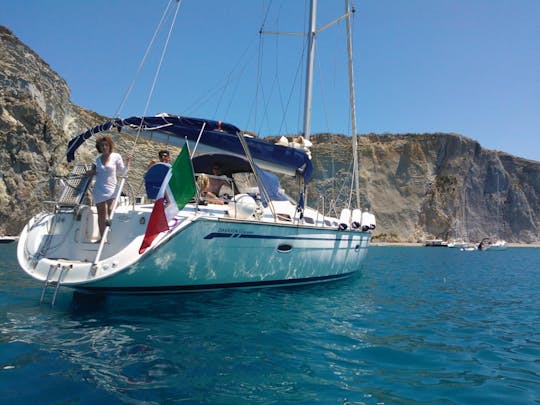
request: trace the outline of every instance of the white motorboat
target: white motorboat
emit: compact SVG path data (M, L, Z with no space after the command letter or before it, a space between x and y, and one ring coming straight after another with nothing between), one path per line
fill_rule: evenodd
M0 236L0 244L6 244L15 242L18 238L19 237L15 236L3 235L5 236Z
M491 242L489 246L489 250L506 250L507 248L507 246L506 241L498 239L496 239Z
M94 135L107 132L135 134L192 151L187 157L191 171L182 174L185 184L194 184L195 177L211 171L212 164L219 162L226 177L227 186L220 193L220 201L205 201L196 189L163 230L158 232L142 247L155 204L143 202L129 191L124 177L120 183L122 193L118 193L104 236L100 243L96 210L85 198L88 188L92 186L92 179L85 175L88 165L75 164L70 175L61 179L64 186L51 209L34 216L22 230L18 245L18 262L28 275L44 283L42 299L48 285L56 286L55 296L60 285L88 292L111 293L151 293L294 285L342 279L358 271L367 252L375 222L374 214L355 209L344 209L339 219L304 205L304 193L314 171L309 152L296 143L288 145L270 143L246 136L235 126L217 121L162 114L158 116L114 119L78 135L70 141L67 153L68 161L74 160L77 148ZM274 173L296 176L300 185L298 199L289 198L281 188L277 177ZM165 187L169 177L161 176L158 183ZM163 170L170 176L179 176L174 172L175 162L172 169ZM147 190L156 180L150 175ZM347 8L347 20L351 11Z
M484 238L479 245L479 250L486 251L502 251L507 249L507 245L506 241L500 239L494 238Z

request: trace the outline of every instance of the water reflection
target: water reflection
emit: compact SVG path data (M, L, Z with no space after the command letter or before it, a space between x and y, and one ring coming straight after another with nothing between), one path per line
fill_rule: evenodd
M370 312L372 305L368 299L362 300L344 282L320 286L252 291L225 291L200 294L145 296L97 296L61 291L54 310L45 305L33 304L6 313L7 320L0 329L6 341L33 345L72 366L58 372L59 377L74 381L81 380L113 395L121 401L136 402L150 399L159 402L170 399L204 400L210 391L215 398L242 397L255 401L268 400L268 391L294 399L298 385L320 383L321 373L334 369L327 384L345 385L352 377L351 365L362 367L359 362L349 359L347 353L365 346L368 329L362 325L362 311ZM341 291L340 301L337 306L335 299ZM26 367L23 363L13 367ZM321 318L321 311L327 314Z

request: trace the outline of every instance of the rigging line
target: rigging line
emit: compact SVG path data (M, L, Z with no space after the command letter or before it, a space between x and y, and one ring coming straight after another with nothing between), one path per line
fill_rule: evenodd
M175 23L181 3L181 0L177 0L177 5L173 19L171 23L163 49L161 55L160 59L154 78L147 100L146 104L144 109L143 116L146 116L147 111L153 94L164 58L167 50L170 39ZM142 119L141 121L141 127L142 125Z
M259 89L261 74L261 68L262 62L261 64L262 42L262 34L260 29L259 34L259 39L258 43L259 43L257 55L256 75L255 92L255 98L254 103L252 103L250 111L248 115L248 122L246 124L246 128L249 128L249 123L251 120L249 117L251 117L253 111L253 132L257 134L257 121L258 109Z
M351 173L351 171L353 164L350 160L348 168L346 167L339 169L337 174L338 178L334 180L336 184L333 201L332 200L333 205L328 208L337 211L337 205L343 206L346 202L346 199L351 197L350 187L346 187L346 184L349 180L347 175ZM348 198L345 191L344 193L345 188L349 194ZM350 209L350 204L344 206Z
M273 80L270 94L268 99L265 104L265 116L268 117L268 106L273 93L274 83L277 83L279 98L281 105L281 119L277 134L283 133L283 129L285 126L285 133L289 132L288 131L286 123L287 119L287 112L292 101L299 78L302 77L302 72L303 62L305 55L306 48L305 46L305 42L301 42L304 44L298 60L297 68L294 77L286 102L284 104L278 72L279 68L278 56L276 56L276 73ZM298 103L297 120L299 122L301 121L302 109L301 103ZM302 93L303 88L299 85L298 91ZM279 55L278 50L275 55ZM280 41L277 38L276 41Z
M305 53L305 48L304 48L300 57L297 67L293 83L290 90L289 94L283 114L279 129L279 133L281 133L283 127L285 126L287 132L288 130L286 124L286 113L289 109L290 104L293 98L294 91L296 87L296 83L298 83L298 79L301 74L303 65L303 60ZM301 115L300 109L297 113L297 121L299 123ZM299 91L302 92L302 89L300 85Z
M259 31L259 36L257 57L256 76L255 99L252 109L254 109L253 130L254 133L258 133L257 126L258 106L259 102L259 94L262 72L262 56L264 47L263 46L262 41L264 31L264 27L267 19L272 1L270 1L266 9ZM249 127L249 122L247 123L248 127Z
M174 16L171 23L156 72L153 81L142 117L146 116L149 104L153 94L164 58L175 23L181 3L181 0L177 0L177 5ZM120 183L119 191L114 201L110 216L111 220L114 214L125 182L127 177L127 170ZM103 237L95 259L95 264L99 260L103 246L104 241L108 231L111 228L107 227L106 232ZM144 122L144 119L141 119L133 145L134 147L137 145ZM173 0L170 0L163 15L159 25L161 25L165 15L169 8L169 7Z
M274 63L275 69L274 74L274 78L272 86L274 89L274 83L277 88L277 95L281 109L282 115L285 115L286 109L283 100L283 95L281 89L281 84L279 78L280 54L280 44L279 37L276 37L275 44L275 59ZM281 133L281 126L278 132ZM273 94L273 88L272 91Z
M247 56L249 52L250 52L255 41L253 41L247 46L243 52L239 57L236 63L227 75L227 78L224 85L223 85L218 105L221 104L225 94L229 87L234 87L232 91L232 95L229 98L229 103L223 115L225 117L227 116L239 87L240 85L240 79L244 74L248 66L249 59ZM217 113L218 106L216 106L216 115ZM236 85L232 86L232 83L236 83Z
M135 75L126 92L113 118L118 118L120 113L128 99L139 76L157 37L158 32L160 31L171 4L175 0L170 0L165 10L157 27L141 61Z
M276 54L275 72L274 76L268 97L265 97L264 87L261 86L263 73L262 74L264 48L263 41L263 35L275 35L277 36L286 35L286 33L280 32L268 32L263 29L267 19L271 4L268 5L262 25L259 30L259 49L257 69L257 82L255 102L255 118L254 127L257 128L257 118L259 106L259 94L261 94L262 99L261 103L263 108L261 121L258 132L261 132L265 121L270 128L271 124L271 120L269 117L269 106L274 93L274 88L277 87L278 97L281 105L282 118L278 132L281 133L284 121L285 121L285 113L287 109L284 105L279 78L277 74L279 70L279 53L276 49L275 56ZM279 48L279 39L276 37L276 48ZM279 17L277 23L279 26Z
M225 107L221 107L224 96L230 87L232 87L231 83L237 82L238 84L233 91L233 97L231 97L225 114L222 114L222 117L227 114L234 101L234 96L237 92L237 88L240 83L239 77L242 77L249 63L248 53L249 53L253 45L251 42L244 50L237 60L235 65L229 70L225 77L225 80L219 79L215 82L209 85L209 89L201 91L201 95L193 99L190 104L185 110L186 113L199 110L202 105L207 104L211 100L217 100L213 115L217 115L220 108L222 109Z
M351 177L351 181L349 189L349 199L347 207L348 208L350 209L352 206L353 193L355 181L356 181L357 177L356 173L354 173L354 171L356 168L354 164L355 163L352 164L353 168L353 173Z
M321 61L320 56L318 52L315 53L316 57L318 73L322 80L318 80L318 85L321 95L320 99L321 101L324 119L325 124L326 132L330 133L328 114L328 110L326 100L326 89L324 85L325 82L322 74L323 70L321 66ZM335 82L334 85L335 88Z
M166 52L168 48L169 41L172 33L181 3L181 0L177 0L177 5L167 36L161 55L154 77L147 99L145 107L141 118L146 116L146 115L155 87ZM133 145L135 146L137 143L144 124L144 119L141 119ZM170 0L171 3L174 0Z
M270 90L268 95L266 97L265 88L262 84L263 71L261 67L260 74L258 78L258 85L260 85L260 89L262 101L262 109L261 128L260 133L265 121L270 128L271 124L271 120L269 112L269 106L273 97L276 79L276 75L274 75L272 82L269 89ZM261 40L260 44L260 67L265 66L261 62L263 59L263 54L264 46ZM259 32L261 36L260 38L263 38L263 34L267 33L261 30ZM277 59L278 52L276 50L275 54ZM278 43L278 39L276 39L276 44Z
M259 62L257 82L257 96L256 100L257 106L257 112L259 108L259 102L261 107L261 115L259 127L259 130L256 129L255 131L261 133L263 130L264 122L269 123L268 114L268 102L266 101L265 88L262 84L265 73L264 67L264 45L261 44L259 48ZM255 126L257 123L255 121Z

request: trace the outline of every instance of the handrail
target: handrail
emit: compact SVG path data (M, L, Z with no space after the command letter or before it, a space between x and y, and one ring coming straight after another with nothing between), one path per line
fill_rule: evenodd
M271 211L275 222L277 222L277 216L272 202L266 189L265 184L261 180L258 174L257 169L248 146L245 140L243 133L239 132L237 135L240 142L243 148L249 163L251 167L259 188L264 195L267 201L269 207Z

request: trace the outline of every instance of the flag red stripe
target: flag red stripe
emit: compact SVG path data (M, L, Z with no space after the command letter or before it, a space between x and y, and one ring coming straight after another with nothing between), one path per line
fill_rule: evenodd
M153 209L149 219L148 225L146 229L145 235L143 241L139 250L139 254L142 254L152 243L158 234L169 229L164 207L164 199L163 197L155 201Z

